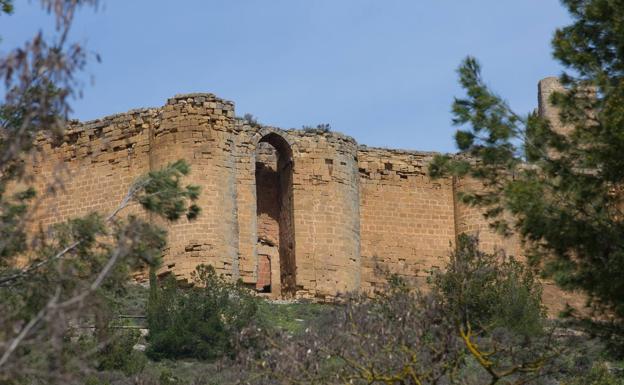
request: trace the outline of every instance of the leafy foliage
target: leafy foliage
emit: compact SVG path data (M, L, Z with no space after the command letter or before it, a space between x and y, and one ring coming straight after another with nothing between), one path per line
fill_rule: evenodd
M522 116L513 112L504 100L490 90L482 78L479 63L473 58L467 58L459 68L460 82L467 95L456 100L453 106L454 123L461 126L455 137L457 145L465 154L456 158L436 157L429 171L433 176L452 175L477 179L483 183L483 189L467 193L462 199L466 202L482 207L495 228L506 234L513 228L525 239L531 260L543 263L543 271L565 289L581 289L590 296L596 308L609 309L620 317L624 317L624 282L620 278L624 272L624 217L623 213L624 155L624 31L621 27L624 19L624 2L620 0L563 0L573 19L573 24L557 30L552 42L555 56L569 70L559 78L566 89L554 94L549 101L560 110L560 120L565 130L555 129L554 123L534 113ZM504 212L512 213L513 221L507 221Z
M10 14L12 13L14 8L13 5L12 0L0 0L0 11L3 13Z
M572 373L578 373L579 361L585 354L577 353L566 347L568 339L554 337L554 329L547 331L544 310L541 304L541 287L532 272L522 263L498 254L487 254L479 251L477 238L463 236L445 269L431 273L430 290L426 293L413 289L396 275L388 276L389 289L372 298L359 295L350 297L307 327L303 334L280 333L274 330L265 331L258 348L245 356L249 372L255 374L244 377L243 383L266 384L313 384L317 383L330 384L464 384L551 383ZM258 333L254 326L242 332L241 338L248 338Z
M201 359L213 359L234 353L234 339L241 330L251 324L256 314L258 307L257 301L251 292L237 284L228 282L224 277L218 275L212 266L200 265L193 274L194 287L188 288L181 288L173 277L168 277L161 286L156 286L156 279L152 277L152 286L148 305L149 347L147 354L154 359L196 358Z
M456 251L452 253L446 266L441 270L434 271L430 278L433 290L437 291L444 300L450 314L462 324L469 325L475 330L493 330L497 328L504 328L519 335L527 337L539 335L543 332L545 310L541 302L542 288L536 277L528 267L512 257L508 257L501 253L490 254L480 251L478 238L461 234Z
M0 223L3 223L0 227L0 239L4 240L0 245L0 267L7 267L8 263L13 256L25 249L26 245L26 234L22 225L22 221L28 210L28 202L35 197L35 190L31 188L17 193L7 199L0 199ZM2 187L0 184L0 197L2 197Z
M192 220L198 216L200 209L196 204L190 204L187 208L186 203L187 200L194 201L199 197L199 187L194 185L180 186L181 178L190 172L190 166L183 160L178 160L165 168L155 171L150 172L146 177L136 182L135 186L142 188L137 195L136 199L146 210L151 211L162 212L168 220L178 220L182 214L186 214L187 219Z
M103 348L99 349L96 359L98 363L97 369L101 371L114 370L121 371L127 375L137 374L141 372L145 366L147 360L143 353L133 349L139 340L140 334L137 330L122 330L116 334L107 342Z
M477 332L458 321L454 308L435 289L427 294L409 289L403 284L393 285L389 292L373 299L360 296L353 297L308 327L303 334L297 335L269 332L255 351L245 352L246 373L241 375L242 382L253 384L454 384L484 384L527 383L542 379L547 383L558 377L573 365L558 359L562 356L559 345L553 343L550 335L540 335L529 339L502 326ZM246 338L257 333L256 328L249 328L241 336Z
M317 124L315 127L307 125L302 126L302 129L307 133L323 134L331 132L331 125L327 123L320 123L322 124Z
M479 378L488 378L489 383L522 383L544 377L565 367L558 360L564 349L553 342L552 336L553 330L546 332L546 313L541 301L542 287L533 272L524 264L501 252L490 254L480 251L478 238L462 234L458 239L458 246L443 269L434 270L429 278L432 291L444 304L445 315L455 321L457 334L464 344L467 353L487 375L481 373L475 377L475 382L480 382Z

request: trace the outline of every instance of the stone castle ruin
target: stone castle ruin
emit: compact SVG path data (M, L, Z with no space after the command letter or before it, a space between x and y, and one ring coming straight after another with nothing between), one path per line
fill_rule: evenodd
M41 225L45 226L93 211L108 213L114 209L137 177L183 158L191 165L191 173L185 182L201 186L201 215L193 222L162 223L169 233L161 274L168 272L187 279L198 264L212 264L219 272L275 297L296 297L329 299L349 291L372 291L385 285L386 272L398 274L417 283L426 277L426 270L443 264L460 233L479 233L482 246L489 250L503 248L508 254L521 255L521 246L516 238L502 238L492 232L478 210L461 204L455 199L456 193L475 186L470 181L451 179L431 180L426 169L434 153L365 147L341 133L318 130L285 130L261 125L235 117L234 103L204 93L174 96L162 107L135 110L71 126L61 146L54 146L42 138L37 144L41 155L31 164L39 192L58 171L57 164L64 164L65 188L47 199L38 215ZM556 114L545 101L556 85L551 78L540 82L540 113L556 118ZM564 303L552 287L551 296L554 302Z

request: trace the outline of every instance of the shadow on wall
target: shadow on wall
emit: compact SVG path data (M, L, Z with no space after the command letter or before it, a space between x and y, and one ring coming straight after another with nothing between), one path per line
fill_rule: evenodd
M255 152L256 162L256 169L255 173L256 183L257 225L257 275L256 290L265 293L269 293L273 296L289 297L295 295L296 283L296 272L294 239L293 194L293 163L292 150L284 138L277 134L272 133L263 137L258 144Z

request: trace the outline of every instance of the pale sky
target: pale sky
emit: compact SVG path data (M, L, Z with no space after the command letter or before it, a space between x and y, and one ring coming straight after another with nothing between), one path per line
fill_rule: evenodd
M462 95L455 70L466 55L476 56L482 64L485 80L519 113L528 113L537 106L537 80L561 73L562 68L552 59L550 41L555 28L569 23L568 15L557 0L223 0L109 0L103 1L96 12L90 10L80 13L73 32L74 38L102 57L102 63L90 62L85 76L84 98L74 102L74 117L87 120L136 108L161 106L174 93L209 92L235 102L237 115L252 113L263 123L288 129L328 122L333 129L354 137L362 145L449 152L455 150L450 109L454 97ZM0 54L23 42L51 20L38 9L38 1L16 0L15 15L0 17Z

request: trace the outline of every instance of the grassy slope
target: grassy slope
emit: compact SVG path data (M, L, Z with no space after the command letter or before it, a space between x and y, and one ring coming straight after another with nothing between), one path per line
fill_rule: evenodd
M238 377L238 373L234 373L230 368L221 366L216 363L193 360L165 360L157 362L148 360L141 377L147 377L160 384L181 385L192 384L196 381L208 384L232 384ZM302 333L309 324L332 308L332 305L320 304L309 302L276 302L265 300L259 300L258 318L261 324L267 327L274 327L292 334ZM129 287L126 293L118 302L118 314L129 315L144 315L149 292L147 288L136 285ZM138 319L124 319L125 323L144 327L144 320Z
M207 384L232 384L240 376L234 369L221 366L215 363L193 360L165 360L158 362L148 360L141 377L153 379L155 384L164 385L191 385L196 383ZM260 300L258 314L260 324L266 327L274 327L294 335L304 332L306 327L331 309L335 305L319 304L308 302L293 302L285 303ZM610 362L610 366L620 373L624 375L624 348L624 340L614 340L614 335L620 336L624 335L624 330L612 334L609 326L587 321L559 320L553 320L553 325L582 333L586 336L583 345L594 353L587 358L590 362L598 359ZM118 314L133 315L139 315L144 314L148 296L148 288L133 285L119 303ZM127 319L126 324L144 325L144 320L136 319Z

